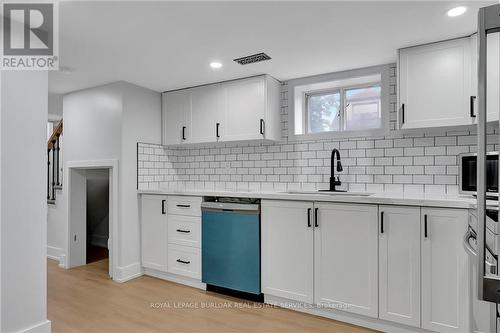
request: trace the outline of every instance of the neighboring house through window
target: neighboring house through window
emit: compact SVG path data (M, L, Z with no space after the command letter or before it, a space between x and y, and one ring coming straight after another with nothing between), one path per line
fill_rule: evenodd
M292 109L289 113L291 136L297 139L304 138L354 136L360 135L379 134L388 129L388 66L379 66L368 68L289 81L289 98Z

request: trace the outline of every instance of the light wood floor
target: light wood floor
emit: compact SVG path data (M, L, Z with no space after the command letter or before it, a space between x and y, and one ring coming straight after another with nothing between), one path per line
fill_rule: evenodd
M265 333L294 332L363 333L372 331L335 321L279 308L258 308L262 304L248 302L149 277L144 276L125 283L115 283L107 277L108 260L101 261L70 270L60 269L55 261L48 260L48 317L52 322L53 333L90 332L94 333L107 332L132 332L136 333L149 332L201 332L205 333L246 332L261 332ZM150 306L154 301L175 307L183 303L191 303L192 308L154 308ZM214 303L219 306L229 305L234 308L199 308L204 304ZM235 308L234 305L247 304L245 308Z

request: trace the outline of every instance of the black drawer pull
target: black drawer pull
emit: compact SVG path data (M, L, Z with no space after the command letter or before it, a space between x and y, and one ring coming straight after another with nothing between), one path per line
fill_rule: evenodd
M162 200L162 215L165 215L166 214L165 207L166 200Z
M312 226L311 221L311 210L313 209L309 208L307 210L307 226L310 227Z
M428 238L428 221L427 214L425 214L424 217L424 237L427 238Z
M476 96L470 96L470 117L475 118L476 116L474 109L475 102Z
M190 261L186 261L179 259L176 260L176 261L183 264L190 264Z
M182 129L182 140L186 140L185 133L186 126L183 126Z
M216 138L220 138L219 130L220 124L221 123L216 123Z
M318 216L318 212L319 208L315 208L315 214L314 219L315 227L319 227Z
M180 208L189 208L192 206L185 204L177 204L176 206Z
M264 128L265 124L264 119L260 119L260 134L263 135L264 135Z
M182 233L190 233L190 230L177 229L176 231Z
M385 233L384 232L384 212L381 212L381 234Z
M405 106L404 102L401 106L401 112L402 120L402 124L406 123L405 122Z

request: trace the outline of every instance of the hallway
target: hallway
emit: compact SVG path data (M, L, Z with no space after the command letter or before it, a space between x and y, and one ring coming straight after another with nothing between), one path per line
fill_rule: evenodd
M59 268L54 260L48 260L48 317L52 322L53 333L90 332L94 333L103 332L254 332L301 332L358 333L371 332L370 330L322 318L283 309L254 307L254 303L248 303L246 307L236 306L236 299L149 277L144 276L122 284L113 282L108 276L108 261L104 260L69 270ZM202 305L213 304L221 308L201 309ZM189 305L179 309L182 302ZM150 304L158 302L156 309Z

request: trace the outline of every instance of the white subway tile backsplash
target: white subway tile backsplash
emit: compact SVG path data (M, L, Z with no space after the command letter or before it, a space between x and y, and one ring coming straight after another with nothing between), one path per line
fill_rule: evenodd
M462 130L423 130L406 133L395 130L397 118L396 97L396 69L391 67L390 132L385 136L327 140L312 140L301 142L288 142L288 132L287 83L282 86L282 139L280 143L224 143L206 144L195 147L163 147L159 145L139 143L137 152L138 166L137 175L139 189L151 189L166 188L174 190L190 189L258 191L314 190L328 188L330 175L330 155L333 148L340 149L344 171L337 174L343 183L341 188L354 191L430 193L441 194L458 194L458 154L476 151L476 131L473 127ZM489 149L495 149L494 145L498 140L498 127L488 126Z

